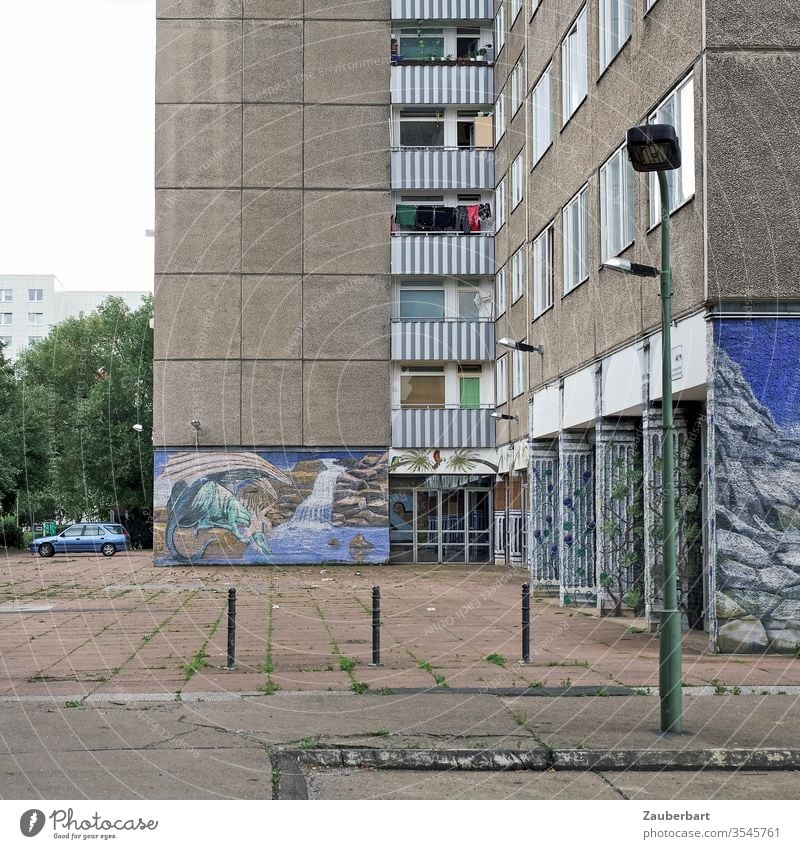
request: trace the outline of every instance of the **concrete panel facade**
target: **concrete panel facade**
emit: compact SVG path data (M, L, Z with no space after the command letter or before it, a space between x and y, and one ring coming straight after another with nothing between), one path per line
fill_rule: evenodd
M289 446L334 449L356 445L383 456L389 445L390 280L389 275L389 1L335 5L287 0L166 0L158 3L156 261L156 445L195 446L191 419L200 420L199 447L224 447L228 452Z

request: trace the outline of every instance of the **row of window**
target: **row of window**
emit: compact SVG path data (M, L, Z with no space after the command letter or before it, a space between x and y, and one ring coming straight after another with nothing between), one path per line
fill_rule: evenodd
M28 312L28 324L34 326L42 326L44 323L44 314L37 312ZM13 313L9 312L0 313L0 325L11 325L13 322Z
M587 8L585 4L561 42L561 75L562 85L561 124L565 125L587 96L588 75ZM599 66L602 74L630 37L632 24L632 0L598 0L599 38ZM533 126L534 130L533 159L534 165L553 141L552 62L542 74L532 93ZM522 104L525 96L525 63L521 58L510 72L511 117L515 114ZM505 132L505 113L504 98L501 94L496 111L497 119L495 124L496 142ZM645 0L647 10L655 1ZM495 25L504 17L499 12Z
M9 348L12 344L13 339L9 336L0 336L0 345L5 349ZM27 344L30 345L40 342L45 338L42 336L27 336Z
M635 174L623 145L599 168L599 195L601 263L618 255L633 243L635 228ZM675 210L694 195L694 154L693 81L690 75L678 85L651 117L654 122L675 124L687 152L681 168L668 174L670 189L670 212ZM565 295L589 277L589 186L587 182L562 208L563 290ZM531 243L533 314L535 319L552 306L554 270L554 220ZM521 247L511 256L512 282L512 303L524 294L524 255ZM655 174L649 174L649 223L654 227L660 219L660 194ZM506 267L496 275L496 293L497 315L505 311Z
M42 302L44 299L44 290L40 288L28 288L28 302ZM8 288L0 289L0 303L8 303L13 301L13 289Z
M439 321L447 319L456 319L464 321L476 321L482 318L491 319L491 311L486 305L487 299L482 294L480 284L476 282L457 280L428 279L416 281L412 279L400 281L398 300L398 317L404 320L416 320Z

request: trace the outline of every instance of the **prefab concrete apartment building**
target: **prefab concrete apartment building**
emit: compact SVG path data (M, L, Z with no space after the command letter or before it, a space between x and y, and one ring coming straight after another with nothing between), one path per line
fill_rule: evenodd
M800 366L796 245L798 13L778 0L753 5L715 0L369 0L347 3L312 0L164 0L158 3L155 435L156 563L284 563L491 562L527 566L539 591L558 593L563 603L642 609L654 621L660 608L660 354L658 294L655 283L599 269L612 256L660 265L658 195L652 182L632 172L623 147L626 128L649 120L676 125L684 163L671 177L674 285L672 367L677 403L681 597L687 627L705 628L719 650L793 649L800 640L800 560L797 556L797 371ZM495 346L501 337L543 347L533 354Z

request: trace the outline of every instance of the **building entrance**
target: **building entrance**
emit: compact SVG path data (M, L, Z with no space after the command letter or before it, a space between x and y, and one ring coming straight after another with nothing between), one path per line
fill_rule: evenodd
M483 476L432 475L428 476L390 476L390 554L392 562L466 562L485 563L491 559L492 551L491 528L492 478Z

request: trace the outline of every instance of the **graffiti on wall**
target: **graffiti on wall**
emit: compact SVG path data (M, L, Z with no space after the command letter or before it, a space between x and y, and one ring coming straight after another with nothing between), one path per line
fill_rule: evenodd
M386 454L331 452L229 452L175 450L155 452L154 543L156 565L221 564L387 563L389 553L388 522L388 471Z
M750 320L719 319L714 328L714 458L716 499L715 514L717 556L715 573L716 587L717 643L720 651L795 651L800 642L800 395L796 376L800 370L800 320L763 318Z

